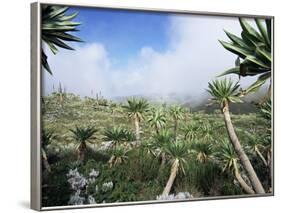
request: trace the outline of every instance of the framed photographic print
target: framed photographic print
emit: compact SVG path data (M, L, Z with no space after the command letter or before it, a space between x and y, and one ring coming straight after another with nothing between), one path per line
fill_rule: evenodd
M274 192L274 177L273 118L274 78L273 74L274 20L273 16L213 13L176 10L161 10L145 8L124 8L83 5L68 5L35 2L31 6L31 91L32 98L31 105L31 137L31 208L37 210L91 207L232 198L244 198L256 196L272 196Z

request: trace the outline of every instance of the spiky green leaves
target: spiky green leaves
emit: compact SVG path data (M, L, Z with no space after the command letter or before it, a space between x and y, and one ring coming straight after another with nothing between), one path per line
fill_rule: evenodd
M188 125L184 125L181 129L183 131L185 140L192 141L197 137L199 131L197 130L199 130L199 126L194 122L189 122Z
M122 163L123 162L127 159L127 154L128 150L124 149L126 148L120 143L126 142L130 142L135 140L135 135L131 132L121 127L112 127L114 128L109 128L105 130L104 134L105 138L103 138L107 141L110 141L112 144L111 155L112 155L109 161L110 165L110 166Z
M128 113L129 117L134 117L135 115L138 119L140 121L144 119L144 114L148 111L149 107L149 103L144 99L140 99L132 98L127 100L127 105L123 106L123 107Z
M112 127L114 128L109 128L104 131L105 140L108 141L114 141L118 143L119 142L123 140L124 138L124 129L123 129L120 127Z
M153 138L155 142L158 146L159 147L164 147L166 143L167 144L173 141L173 137L172 133L169 130L163 129L158 133L153 135Z
M118 143L126 141L127 142L135 141L136 139L134 134L128 130L121 127L112 127L114 128L109 128L104 131L105 140L108 141L112 141L114 145L117 145Z
M170 157L172 161L178 160L179 162L179 167L181 171L185 174L185 170L184 168L187 162L187 158L189 153L189 148L188 144L182 141L179 141L175 142L167 143L164 150L166 154Z
M42 132L41 136L42 146L44 148L49 144L50 144L51 141L54 137L54 132L49 130L48 131L43 129Z
M220 42L224 48L233 53L243 60L242 62L238 64L236 62L236 67L230 69L226 71L219 76L230 74L237 74L240 76L259 76L258 80L251 85L246 91L246 93L255 92L262 85L271 77L271 65L272 61L271 52L271 19L264 20L260 19L254 19L258 30L254 29L244 18L239 18L240 25L242 29L241 38L229 32L225 31L226 34L230 40L230 42L220 41Z
M145 152L144 153L148 154L149 155L158 156L160 152L159 151L159 146L155 141L151 140L147 140L147 141L142 142L141 146L141 150Z
M83 41L79 38L70 34L69 32L77 31L77 27L82 23L72 21L77 15L79 13L74 13L69 15L65 15L69 7L53 6L46 6L42 8L42 39L48 46L54 55L58 52L58 47L70 50L74 50L72 47L65 43L65 41L75 42L79 42ZM42 48L42 64L45 69L52 75L51 69L48 63L47 56Z
M223 171L229 170L233 171L235 165L238 160L238 158L231 144L227 139L224 139L220 141L218 145L219 145L217 150L218 150L215 154L216 158L221 162L223 163L223 167L222 171L225 172Z
M192 153L193 152L194 152L196 156L197 161L202 162L200 163L205 163L212 159L213 157L213 147L211 143L205 142L195 142L191 144Z
M242 102L241 98L240 100L240 94L239 90L240 86L238 82L235 83L230 79L225 78L225 79L218 80L218 79L208 83L208 87L207 91L213 96L212 100L218 103L228 102L237 103Z
M120 146L116 147L114 148L116 149L112 149L111 152L112 157L111 158L109 164L110 162L110 166L114 166L118 164L120 164L124 162L128 159L127 152L128 154L128 150L127 150L124 148Z
M271 100L269 100L264 103L260 105L261 115L263 117L269 121L271 121L272 107L272 105Z
M266 145L266 141L265 141L255 132L243 131L245 132L243 132L246 137L247 140L245 141L248 142L244 145L246 150L250 153L255 153L257 151L259 151L259 149L264 148L265 143Z
M89 143L89 140L94 139L93 135L99 130L92 126L86 127L80 127L76 126L75 129L71 129L69 130L73 133L73 137L77 142L81 143L82 142L88 141Z
M184 113L186 112L185 108L182 107L177 105L173 105L175 106L171 106L169 110L170 113L175 120L182 120L184 117Z
M156 132L160 132L158 131L163 128L166 124L166 117L164 112L161 108L159 109L152 109L150 114L148 116L147 120L151 127L154 127L156 130Z

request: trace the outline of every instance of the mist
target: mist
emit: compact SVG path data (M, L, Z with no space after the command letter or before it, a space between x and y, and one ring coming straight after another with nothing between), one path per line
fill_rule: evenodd
M140 48L137 54L122 62L122 66L116 66L120 62L115 58L110 57L105 45L101 43L86 43L82 45L73 44L75 51L60 50L58 54L54 56L45 48L48 55L48 61L54 72L53 77L44 71L43 74L43 94L47 95L57 88L60 82L67 91L82 96L90 96L100 92L106 98L114 99L120 97L133 96L137 95L167 97L173 95L181 97L187 97L191 100L199 102L207 97L206 90L209 81L215 79L217 75L234 66L236 56L222 47L218 40L228 40L223 30L226 30L235 34L241 34L241 29L238 18L209 16L187 15L172 15L169 20L167 31L169 38L169 42L165 51L160 52L153 49L149 44ZM240 83L242 87L246 87L256 79L252 78L242 78ZM231 76L234 80L238 80L238 76Z

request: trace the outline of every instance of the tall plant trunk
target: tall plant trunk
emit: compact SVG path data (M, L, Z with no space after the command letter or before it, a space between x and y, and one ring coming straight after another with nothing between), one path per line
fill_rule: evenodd
M235 169L234 173L236 178L240 185L246 193L251 194L255 194L254 190L245 182L240 173L236 162L234 164L234 171Z
M242 147L238 138L236 134L230 117L229 108L228 102L224 102L222 111L224 116L224 119L227 130L230 140L239 159L243 167L247 173L254 189L256 193L261 194L265 193L265 191L258 177L257 176L255 171L248 157Z
M136 141L139 142L140 138L140 131L139 120L137 116L135 114L134 118L135 128L136 133L135 131L136 135Z
M162 195L169 195L170 192L172 187L178 171L179 167L179 160L177 159L175 159L172 165L169 179L163 191Z
M51 168L48 161L47 155L44 149L42 148L41 147L42 158L43 164L45 169L49 172L51 172Z
M86 144L86 142L84 141L82 142L81 142L78 148L78 159L83 165L85 161Z

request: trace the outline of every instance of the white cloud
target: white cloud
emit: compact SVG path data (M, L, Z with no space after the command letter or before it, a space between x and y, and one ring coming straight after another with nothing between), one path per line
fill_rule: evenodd
M105 96L110 97L127 95L146 94L155 93L164 94L175 93L197 95L202 94L207 86L208 81L212 79L219 73L233 66L234 64L235 56L226 50L219 44L218 39L227 40L223 30L224 29L237 34L241 32L237 18L231 18L207 16L181 16L177 15L170 18L170 26L168 30L170 38L170 42L165 52L158 52L150 47L144 47L139 50L139 54L128 61L124 69L120 70L116 69L112 63L115 59L109 57L106 50L102 44L93 43L81 47L77 47L75 51L68 51L62 50L55 56L50 55L49 61L54 71L54 76L49 76L45 71L45 91L50 93L53 84L57 85L60 80L66 87L68 91L83 95L90 95L92 89L95 93L101 91ZM245 85L250 80L246 80Z
M91 94L91 90L97 92L101 91L108 92L108 82L107 77L110 65L110 61L104 48L103 45L97 43L93 43L80 47L75 47L76 50L74 51L61 50L57 55L48 54L49 56L48 60L54 74L55 75L51 76L46 72L44 72L45 91L48 93L53 90L53 84L57 87L60 82L65 86L67 90L74 93L81 94L82 96Z

